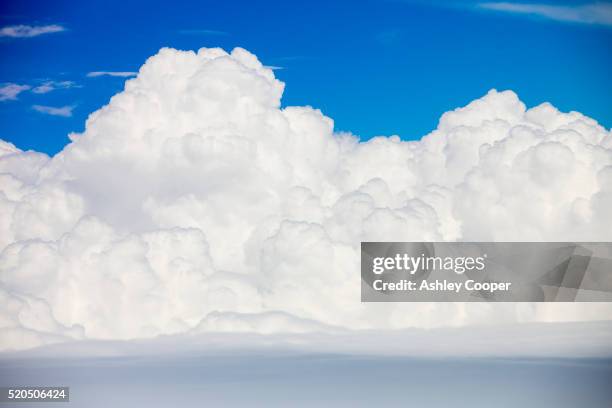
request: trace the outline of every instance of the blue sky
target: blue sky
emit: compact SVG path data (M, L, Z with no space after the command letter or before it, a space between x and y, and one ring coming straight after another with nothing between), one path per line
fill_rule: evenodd
M287 84L283 105L312 105L334 119L336 130L349 130L364 139L377 135L399 134L403 139L417 139L435 128L440 114L481 96L491 88L514 90L529 107L547 100L562 110L577 110L597 120L608 129L612 126L612 51L612 7L609 3L543 2L506 3L389 1L262 1L136 2L112 1L38 1L2 2L0 12L0 88L15 84L25 88L15 96L14 88L5 88L0 98L0 136L21 148L56 153L68 142L67 133L82 131L88 114L107 103L110 97L122 89L125 77L102 75L88 78L87 73L100 71L133 72L162 46L189 49L218 46L229 49L239 45L256 54L265 65L281 67L275 74ZM36 28L16 29L19 24Z

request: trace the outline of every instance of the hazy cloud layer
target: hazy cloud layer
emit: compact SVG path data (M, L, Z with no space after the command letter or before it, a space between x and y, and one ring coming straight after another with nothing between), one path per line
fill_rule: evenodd
M104 107L89 116L84 133L71 135L72 143L52 159L41 153L20 151L9 143L0 142L0 348L23 348L70 339L127 339L186 332L290 333L329 332L351 329L389 329L541 321L611 320L612 304L360 304L359 241L484 240L612 240L612 142L610 132L579 112L562 113L548 103L528 110L513 92L492 92L464 107L443 114L436 130L418 141L406 142L396 137L379 137L363 143L351 134L333 132L333 121L312 107L279 107L284 85L249 52L236 47L231 54L219 49L202 49L196 53L165 49L147 60L134 79Z
M427 358L456 357L509 357L580 358L612 357L612 322L568 322L541 324L537 323L509 324L502 326L477 326L424 329L368 330L339 330L324 332L310 332L263 334L244 332L238 335L231 333L190 331L176 335L155 338L124 341L118 340L88 340L51 344L33 351L0 352L0 359L25 357L45 359L51 357L59 359L99 356L115 358L157 356L196 356L204 357L224 355L240 350L257 354L276 353L323 353L329 355L400 356ZM453 340L453 347L449 347L449 339ZM577 337L577 333L586 335Z
M609 379L612 375L610 360L612 326L609 322L510 325L500 328L472 327L424 330L414 329L388 331L346 332L337 334L317 333L274 335L208 333L204 335L185 334L144 340L118 341L82 341L47 346L32 350L0 353L0 384L70 384L70 406L107 408L143 406L148 408L193 406L252 407L322 406L345 407L439 407L456 406L459 400L462 407L489 408L512 398L511 407L540 408L608 407L610 399ZM434 385L444 386L444 392L432 392Z

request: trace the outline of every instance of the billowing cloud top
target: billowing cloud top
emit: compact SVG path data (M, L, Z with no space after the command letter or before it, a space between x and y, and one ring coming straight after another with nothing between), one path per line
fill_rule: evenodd
M419 141L406 142L393 135L360 142L354 135L334 133L332 120L311 107L279 107L284 84L252 54L238 47L229 54L217 48L192 52L164 49L149 59L109 104L89 116L84 133L71 135L72 143L55 156L23 151L0 141L0 348L24 348L73 338L126 339L185 332L237 331L263 333L325 331L343 329L457 326L490 321L502 322L610 319L612 307L604 304L511 305L502 304L360 304L359 241L372 240L612 240L612 141L610 132L579 112L562 113L547 103L528 110L513 92L490 91L486 96L442 116L437 129Z

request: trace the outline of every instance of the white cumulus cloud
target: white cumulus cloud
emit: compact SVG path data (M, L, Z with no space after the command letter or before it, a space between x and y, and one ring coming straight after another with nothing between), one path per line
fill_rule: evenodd
M84 133L71 135L72 142L54 157L20 150L5 141L0 144L0 349L21 348L70 339L129 339L190 332L249 332L264 333L461 326L491 323L611 320L611 304L502 304L480 303L360 304L359 251L360 241L490 241L595 241L612 239L612 140L610 131L578 112L563 113L547 103L528 109L512 91L494 91L441 117L437 129L417 141L402 141L396 136L375 138L364 143L350 133L334 133L333 120L311 107L280 107L284 84L252 54L239 47L228 53L218 48L184 51L166 48L147 60L140 70L108 104L89 116Z
M67 29L61 25L54 24L52 25L35 26L27 25L19 25L7 26L0 29L0 37L25 38L33 37L45 34L61 32Z

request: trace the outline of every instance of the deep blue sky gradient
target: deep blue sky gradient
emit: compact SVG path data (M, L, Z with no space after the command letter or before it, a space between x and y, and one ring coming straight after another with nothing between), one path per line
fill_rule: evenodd
M75 81L81 87L38 95L28 92L22 93L17 101L0 101L0 138L12 142L21 148L56 153L68 142L67 133L83 130L87 115L102 106L123 87L123 78L85 78L88 71L136 71L148 57L164 46L186 49L220 46L228 50L238 45L254 52L264 64L284 67L275 74L287 84L282 105L312 105L333 118L337 130L348 130L366 139L376 135L398 134L404 139L417 139L435 128L440 115L483 95L491 88L514 90L529 107L548 101L564 111L576 110L594 118L607 128L612 127L612 51L612 27L563 23L543 19L477 9L474 3L466 2L449 4L405 1L252 1L136 2L111 0L107 1L25 1L0 3L0 26L20 24L63 24L69 31L22 39L0 38L0 83L11 82L35 85L46 79ZM76 105L72 118L45 115L31 109L34 104L53 106ZM224 33L197 33L184 30L216 30Z

